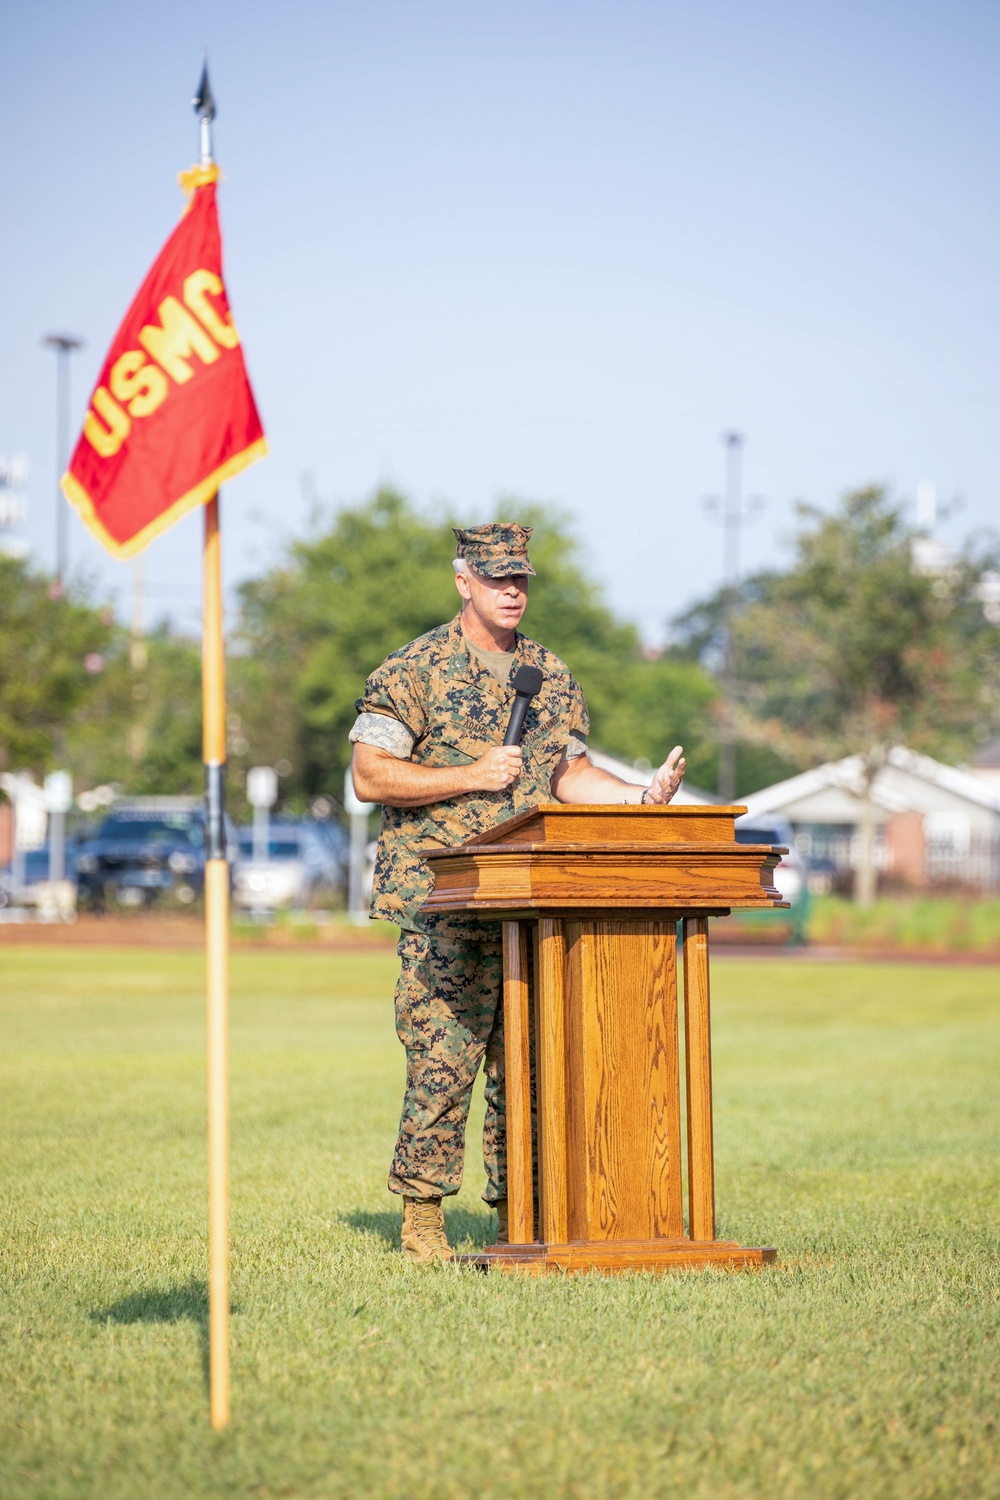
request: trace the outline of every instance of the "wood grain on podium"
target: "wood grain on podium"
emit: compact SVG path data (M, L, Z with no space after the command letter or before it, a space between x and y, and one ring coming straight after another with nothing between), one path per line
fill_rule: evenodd
M592 1241L611 1239L640 1240L683 1234L681 1181L675 925L668 922L566 922L569 1149L569 1239Z
M691 917L684 920L684 989L688 1162L689 1232L694 1240L713 1240L715 1236L715 1207L708 932L706 918Z
M429 849L425 855L435 873L435 890L422 907L428 914L469 909L501 912L539 910L665 908L723 910L734 905L771 907L782 902L771 878L781 854L734 844L730 850L717 844L703 846L631 845L614 842L587 846L537 849L471 844L456 850Z
M506 1099L509 1237L512 1244L526 1244L534 1239L532 1182L533 1178L531 1113L529 978L526 929L521 923L503 922L503 944Z
M576 1272L600 1271L608 1275L636 1271L690 1271L710 1268L756 1270L777 1260L777 1251L770 1247L744 1247L733 1241L695 1242L685 1238L680 1240L577 1242L490 1247L476 1254L462 1257L463 1262L486 1269L537 1275L551 1271Z
M742 806L710 805L658 806L548 803L540 805L505 821L501 826L478 837L483 844L517 847L536 847L552 840L560 846L570 844L591 845L595 842L656 843L714 843L728 845L733 842L734 818L747 810Z
M541 1230L544 1241L562 1242L568 1238L567 1225L566 1135L567 1105L565 1005L565 943L563 923L557 919L543 918L539 921L536 948L536 1048L539 1071L539 1173Z

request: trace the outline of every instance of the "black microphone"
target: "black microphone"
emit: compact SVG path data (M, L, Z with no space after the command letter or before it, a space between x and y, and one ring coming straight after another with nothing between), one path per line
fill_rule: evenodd
M519 745L522 738L526 713L531 698L540 691L543 681L543 673L539 668L523 664L515 673L511 683L516 694L503 744L507 746Z

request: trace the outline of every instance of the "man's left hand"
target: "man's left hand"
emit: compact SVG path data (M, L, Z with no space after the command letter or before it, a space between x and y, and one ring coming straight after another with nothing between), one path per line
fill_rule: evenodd
M663 765L657 770L643 798L644 805L664 805L670 802L679 788L685 772L686 765L681 746L676 746L670 753Z

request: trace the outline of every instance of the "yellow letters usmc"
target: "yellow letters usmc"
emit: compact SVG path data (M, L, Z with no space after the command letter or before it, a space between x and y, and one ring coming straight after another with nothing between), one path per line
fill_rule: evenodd
M196 356L204 364L214 363L220 356L220 347L231 350L239 345L239 336L228 314L223 314L209 299L223 294L222 280L209 269L197 269L183 281L183 304L171 295L158 304L159 325L145 324L137 336L143 350L130 350L118 357L109 375L110 392L103 386L98 387L84 421L84 435L101 458L109 458L117 454L130 433L132 419L148 416L162 404L169 392L168 375L178 385L187 383L196 373L190 361Z

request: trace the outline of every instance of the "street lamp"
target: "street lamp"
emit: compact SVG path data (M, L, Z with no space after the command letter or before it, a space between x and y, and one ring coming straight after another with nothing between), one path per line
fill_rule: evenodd
M742 490L742 469L743 435L735 430L721 434L726 453L726 474L725 491L723 497L706 497L702 504L724 530L724 584L722 600L723 650L719 728L719 752L718 795L724 803L733 803L736 793L736 738L734 720L734 699L738 672L734 636L740 579L740 537L742 529L756 520L765 502L759 497L753 497L744 505Z
M83 347L84 341L80 338L66 334L51 334L43 337L42 344L55 350L57 359L56 448L57 473L56 478L56 579L61 585L67 568L67 521L66 502L62 494L59 483L68 465L69 378L69 357L75 351Z

